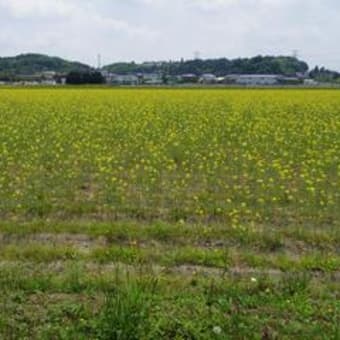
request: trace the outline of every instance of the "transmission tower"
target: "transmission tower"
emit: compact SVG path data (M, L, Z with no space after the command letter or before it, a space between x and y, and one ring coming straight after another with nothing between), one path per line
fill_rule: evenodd
M194 54L194 58L195 60L199 60L201 58L201 54L200 51L195 51Z
M99 71L101 68L101 63L102 65L101 58L101 54L98 54L97 57L97 67Z

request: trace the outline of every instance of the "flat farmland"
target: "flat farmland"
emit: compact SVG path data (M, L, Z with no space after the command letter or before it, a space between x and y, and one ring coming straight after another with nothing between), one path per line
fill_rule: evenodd
M0 338L47 339L248 339L304 338L337 339L340 333L340 91L332 90L112 89L0 89Z

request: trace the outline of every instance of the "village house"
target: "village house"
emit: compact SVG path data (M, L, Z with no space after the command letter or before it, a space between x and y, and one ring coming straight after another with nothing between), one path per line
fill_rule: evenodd
M101 72L101 73L104 78L106 83L109 84L113 83L114 80L116 75L115 74L105 70L104 70L102 71Z
M143 74L142 77L142 83L146 85L159 85L163 84L163 80L161 74L157 73L151 73L147 74Z
M199 83L204 84L213 84L217 83L217 77L213 74L208 73L206 74L202 74L199 80Z
M275 85L279 84L279 77L278 75L264 74L248 74L244 75L238 75L235 80L235 83L239 85L252 86L271 85Z
M317 86L318 84L318 82L313 79L307 78L309 79L305 79L304 81L304 85L309 86Z
M197 83L199 78L198 77L196 74L190 73L186 73L188 74L184 74L177 76L177 81L181 83Z
M138 85L140 82L140 80L138 76L133 74L128 74L124 75L114 74L112 77L111 84L118 85Z

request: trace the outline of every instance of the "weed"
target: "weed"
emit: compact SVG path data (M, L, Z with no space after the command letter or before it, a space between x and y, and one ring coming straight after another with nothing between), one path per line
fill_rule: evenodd
M151 327L149 317L149 313L153 307L155 290L157 287L157 282L154 278L148 279L135 279L128 278L123 285L117 286L105 294L105 302L99 317L94 323L95 335L100 339L138 340L143 338L149 332Z

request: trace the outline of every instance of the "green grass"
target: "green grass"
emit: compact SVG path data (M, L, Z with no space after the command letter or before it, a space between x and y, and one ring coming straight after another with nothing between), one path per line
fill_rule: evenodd
M82 338L99 339L166 339L287 338L305 339L306 334L311 338L337 339L339 335L340 307L339 273L340 263L334 230L325 228L318 229L300 228L277 229L277 234L269 227L248 228L240 230L221 225L198 225L157 223L146 225L135 223L102 223L88 222L56 223L37 221L33 223L16 224L12 222L1 224L0 243L0 333L6 338L67 339Z
M335 339L339 334L339 300L333 282L306 274L292 273L281 278L259 277L233 277L229 276L210 278L198 275L157 274L145 268L132 272L128 272L117 269L102 276L97 273L92 273L78 265L69 264L63 273L46 273L45 267L35 268L33 274L30 268L14 267L1 272L0 281L2 301L0 329L5 336L47 338L51 336L69 339L75 337L79 338L122 339L174 339L249 338L262 338L266 332L270 337L305 338L306 334L314 338ZM222 334L215 334L217 329Z

